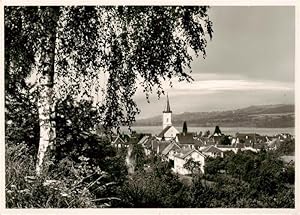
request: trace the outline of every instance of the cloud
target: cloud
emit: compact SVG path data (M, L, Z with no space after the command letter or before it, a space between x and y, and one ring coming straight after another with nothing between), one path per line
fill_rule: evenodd
M203 81L196 81L192 83L178 83L174 84L174 90L185 91L203 91L207 92L216 91L240 91L257 90L280 91L290 91L294 90L292 84L288 83L273 81L266 81L260 82L260 81L238 80L205 80Z
M235 79L241 77L233 75L225 75L204 73L202 74L196 74L192 77L196 80L190 83L184 82L173 81L173 87L170 87L169 82L163 82L162 87L169 95L174 96L200 95L208 95L224 93L228 92L239 92L254 91L258 93L270 93L272 92L277 93L281 92L294 93L294 82L283 82L271 80L265 80L263 81L259 80L255 80ZM145 96L141 87L138 87L136 95L138 97L145 97ZM155 93L153 93L152 98L156 97ZM227 78L233 78L231 79L225 79Z

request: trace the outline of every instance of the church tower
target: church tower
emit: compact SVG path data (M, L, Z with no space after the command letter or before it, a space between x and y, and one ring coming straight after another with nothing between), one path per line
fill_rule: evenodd
M172 112L170 108L169 99L167 94L167 104L166 109L167 110L163 111L163 129L164 129L168 126L172 126L171 118L172 116Z

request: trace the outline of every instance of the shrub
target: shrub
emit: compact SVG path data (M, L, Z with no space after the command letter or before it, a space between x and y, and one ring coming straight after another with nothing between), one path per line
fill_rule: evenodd
M114 183L105 181L109 174L101 170L99 166L89 164L89 158L83 156L79 157L80 162L75 162L69 158L66 158L60 161L56 168L54 168L49 172L47 176L43 175L38 178L34 177L34 160L32 155L28 151L28 146L24 144L18 144L20 145L6 147L6 207L11 208L82 208L87 207L91 208L96 207L109 207L112 200L118 200L118 198L107 196L112 193L107 192L107 188ZM98 197L102 194L101 198Z

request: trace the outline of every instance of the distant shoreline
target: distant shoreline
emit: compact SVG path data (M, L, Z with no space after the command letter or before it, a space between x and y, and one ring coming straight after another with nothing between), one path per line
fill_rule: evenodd
M295 109L294 105L263 105L259 106L251 106L246 108L229 111L207 112L186 112L181 114L177 114L173 113L172 118L172 124L175 126L182 126L183 122L186 121L188 126L207 127L213 127L217 125L221 127L244 127L267 128L291 128L295 127ZM162 116L157 115L150 118L144 119L137 119L133 126L157 126L162 125Z
M262 135L271 135L269 136L275 135L281 133L288 133L292 135L295 135L295 127L279 128L268 128L248 127L224 127L220 126L222 133L229 135L234 135L237 133L256 133ZM162 126L131 126L131 130L140 133L149 133L153 135L159 134L162 130ZM208 130L213 133L215 126L206 127L202 126L189 126L188 124L188 131L191 132L204 132ZM126 133L129 132L127 128L129 128L124 126L120 129ZM179 132L180 131L182 130L182 126L175 126Z

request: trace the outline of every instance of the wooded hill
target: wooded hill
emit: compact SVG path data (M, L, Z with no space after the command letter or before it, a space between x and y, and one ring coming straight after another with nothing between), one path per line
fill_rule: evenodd
M217 125L224 127L254 127L275 128L294 127L295 115L295 109L294 105L276 104L278 105L266 105L250 106L245 108L233 110L223 111L201 112L185 112L181 114L172 114L172 121L173 125L178 126L182 126L183 121L188 121L189 126L193 126L208 127ZM157 126L161 125L162 121L162 115L150 118L144 119L140 119L136 121L135 126Z

